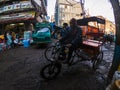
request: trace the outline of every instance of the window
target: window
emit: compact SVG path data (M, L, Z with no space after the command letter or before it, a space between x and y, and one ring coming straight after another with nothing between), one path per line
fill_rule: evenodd
M60 8L64 8L64 5L60 5Z
M80 14L76 14L76 16L80 16Z
M67 5L65 5L66 10L67 9Z

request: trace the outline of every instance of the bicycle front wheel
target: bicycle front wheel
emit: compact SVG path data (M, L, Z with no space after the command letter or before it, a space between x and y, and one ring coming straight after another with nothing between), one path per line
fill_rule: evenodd
M61 69L61 64L53 63L55 64L52 63L50 64L49 64L42 68L41 73L40 71L40 76L41 74L42 78L49 80L56 78L59 73L60 73Z

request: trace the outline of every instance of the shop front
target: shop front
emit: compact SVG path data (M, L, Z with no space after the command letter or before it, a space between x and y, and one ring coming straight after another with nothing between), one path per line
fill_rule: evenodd
M1 15L0 18L0 24L5 27L2 29L5 29L0 31L12 31L17 33L26 31L30 30L31 32L33 30L33 26L35 13L34 11L31 11L27 12L23 12L14 14L6 15Z

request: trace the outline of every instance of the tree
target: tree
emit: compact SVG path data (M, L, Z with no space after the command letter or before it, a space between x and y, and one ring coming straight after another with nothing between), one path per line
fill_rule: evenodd
M111 4L113 8L114 15L115 19L116 31L116 37L115 46L114 55L111 67L110 68L108 75L108 80L107 78L108 82L108 85L110 83L116 70L117 70L120 64L120 14L119 16L120 12L119 0L110 0Z

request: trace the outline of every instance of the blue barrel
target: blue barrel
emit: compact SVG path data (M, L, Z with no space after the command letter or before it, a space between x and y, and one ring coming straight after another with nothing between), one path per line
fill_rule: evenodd
M30 40L23 40L23 44L25 48L28 48L30 45Z

